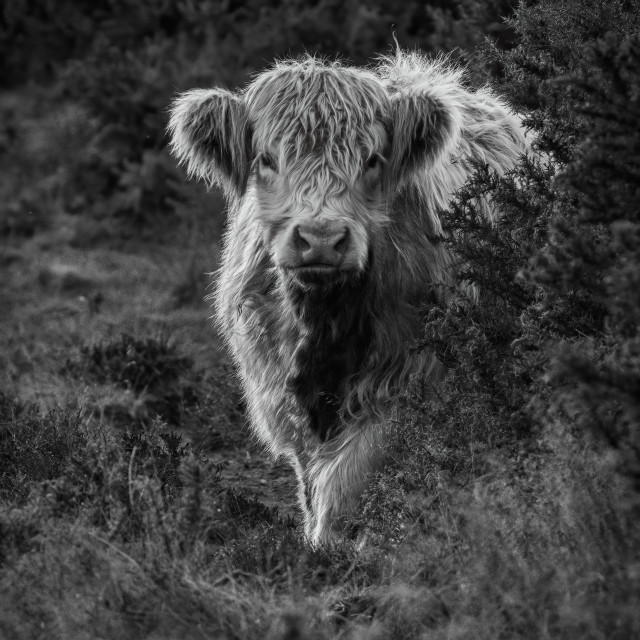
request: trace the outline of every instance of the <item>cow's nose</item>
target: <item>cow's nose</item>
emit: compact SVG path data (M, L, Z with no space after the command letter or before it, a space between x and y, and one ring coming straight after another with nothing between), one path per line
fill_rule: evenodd
M329 230L309 226L297 225L293 232L295 244L303 264L308 265L313 264L335 266L339 265L348 249L349 243L349 229Z

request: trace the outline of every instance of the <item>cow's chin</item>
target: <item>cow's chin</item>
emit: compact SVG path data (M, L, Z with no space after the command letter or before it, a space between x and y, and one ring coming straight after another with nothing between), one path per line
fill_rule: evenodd
M289 280L290 284L306 289L325 289L343 286L358 280L360 273L355 269L345 269L323 264L312 264L295 267L286 267L284 270Z

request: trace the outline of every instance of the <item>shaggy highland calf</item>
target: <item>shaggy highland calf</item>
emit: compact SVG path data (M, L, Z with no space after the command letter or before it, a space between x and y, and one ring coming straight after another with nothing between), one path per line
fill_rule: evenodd
M218 88L186 92L173 104L170 128L174 153L192 175L223 187L231 207L215 298L218 322L236 362L245 393L252 427L260 440L276 455L287 457L297 472L306 535L314 543L324 543L338 536L365 487L365 476L380 467L392 398L420 370L433 380L439 376L434 358L412 356L407 347L420 333L425 306L437 300L446 304L451 295L455 265L438 238L443 234L438 214L473 171L473 161L482 161L500 173L510 169L526 147L519 120L505 104L488 90L471 91L462 84L462 72L442 62L400 52L372 69L355 68L310 58L280 62L260 75L243 91L234 93Z

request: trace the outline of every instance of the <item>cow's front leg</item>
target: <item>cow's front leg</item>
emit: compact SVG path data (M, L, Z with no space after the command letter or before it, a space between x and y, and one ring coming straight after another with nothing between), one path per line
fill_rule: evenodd
M313 529L314 517L311 495L311 486L307 474L307 470L309 463L307 456L300 451L296 453L290 453L287 457L297 476L297 493L298 503L303 516L304 529L306 537L309 537L309 532Z
M305 472L306 483L305 492L307 511L305 522L305 534L313 545L333 542L343 537L346 521L353 513L366 486L366 476L378 470L384 458L385 428L381 425L351 425L340 435L316 448L310 457Z

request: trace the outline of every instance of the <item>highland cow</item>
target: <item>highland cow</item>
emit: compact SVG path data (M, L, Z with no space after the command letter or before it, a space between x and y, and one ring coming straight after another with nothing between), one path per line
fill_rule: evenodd
M257 76L245 90L234 93L221 88L188 91L173 103L170 125L173 152L191 175L223 187L229 203L229 216L215 298L218 322L238 368L253 431L275 455L286 457L296 470L306 535L314 545L338 538L365 488L366 476L376 470L383 460L393 398L418 371L434 381L440 374L438 362L428 354L415 355L408 347L420 334L425 305L448 304L456 292L454 259L441 241L443 232L439 214L480 162L501 173L511 168L526 148L519 118L488 89L471 90L464 85L463 72L442 60L429 60L415 53L398 52L369 70L311 58L282 61ZM487 214L492 216L491 203L483 203Z

